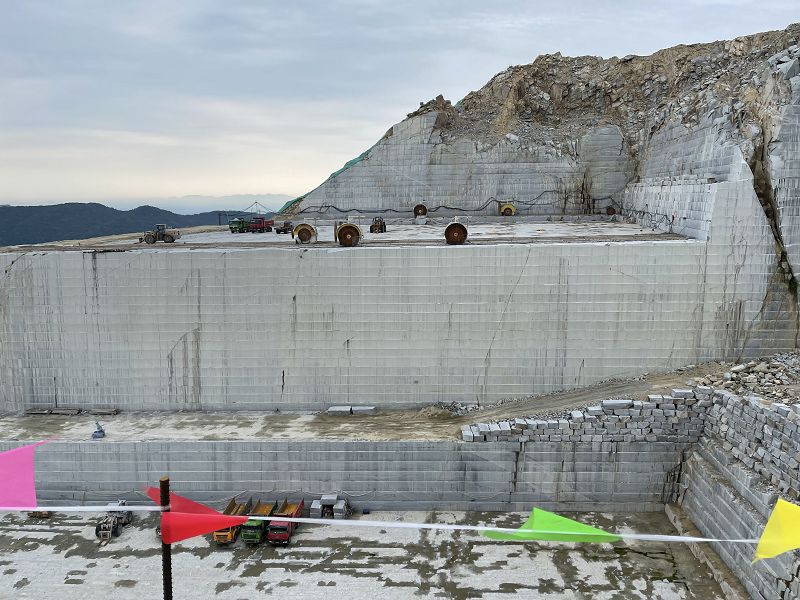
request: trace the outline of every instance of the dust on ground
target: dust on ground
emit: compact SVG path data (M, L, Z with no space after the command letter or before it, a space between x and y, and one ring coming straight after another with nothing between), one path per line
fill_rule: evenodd
M202 536L173 545L173 585L175 598L241 599L273 594L277 597L311 599L388 597L393 598L446 597L450 599L520 597L539 599L721 600L724 596L709 572L694 559L686 545L657 543L573 544L493 541L472 532L431 531L408 529L301 526L288 547L246 546L240 540L228 547L218 547ZM155 532L155 516L138 518L109 544L101 548L93 534L97 516L57 516L43 521L15 515L0 518L0 596L21 599L58 598L68 600L108 596L121 600L161 596L160 544ZM370 520L475 524L517 527L527 516L519 513L407 512L380 512L363 518ZM623 532L675 533L663 512L626 515L587 513L571 516L593 526Z

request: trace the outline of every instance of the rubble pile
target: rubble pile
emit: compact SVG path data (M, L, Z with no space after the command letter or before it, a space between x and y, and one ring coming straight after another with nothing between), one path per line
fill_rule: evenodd
M723 374L717 373L703 377L693 379L689 384L709 385L717 389L724 389L742 396L756 395L769 400L773 400L793 404L800 403L800 355L796 352L776 355L766 359L731 365Z

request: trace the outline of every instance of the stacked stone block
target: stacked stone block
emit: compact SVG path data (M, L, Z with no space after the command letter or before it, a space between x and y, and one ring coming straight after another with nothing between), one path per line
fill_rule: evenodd
M800 406L769 402L756 396L742 397L723 391L715 391L713 405L707 410L703 435L683 469L682 484L682 505L687 514L705 535L725 539L758 538L778 497L798 502L800 487ZM773 559L752 564L754 546L750 545L715 543L714 549L738 576L755 600L787 600L800 597L800 554L792 553Z
M711 405L711 388L700 387L693 389L675 389L670 396L650 395L647 401L620 399L604 400L598 405L570 412L569 418L543 420L539 419L519 418L491 423L477 423L462 427L462 439L467 442L508 441L529 442L533 444L544 442L575 442L608 444L613 443L652 442L677 444L684 448L700 440L706 411Z

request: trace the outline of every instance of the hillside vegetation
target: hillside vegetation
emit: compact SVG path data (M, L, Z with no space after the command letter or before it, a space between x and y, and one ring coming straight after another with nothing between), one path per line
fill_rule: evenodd
M151 229L159 222L174 227L187 227L205 225L218 225L220 219L218 211L200 213L192 215L182 215L150 206L143 206L127 211L118 210L98 203L68 203L56 205L36 206L0 206L0 246L41 243L69 239L85 239L99 236L139 232ZM224 213L222 213L222 223L226 222Z

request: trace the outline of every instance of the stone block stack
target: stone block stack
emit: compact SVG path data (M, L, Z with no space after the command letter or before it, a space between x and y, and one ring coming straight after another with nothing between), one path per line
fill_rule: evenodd
M462 440L470 442L511 441L538 443L536 442L662 442L687 445L698 442L702 433L706 411L712 406L712 391L710 387L701 386L694 389L673 389L671 395L650 395L647 401L624 399L610 399L581 410L574 410L560 419L515 418L494 423L478 423L462 427Z

